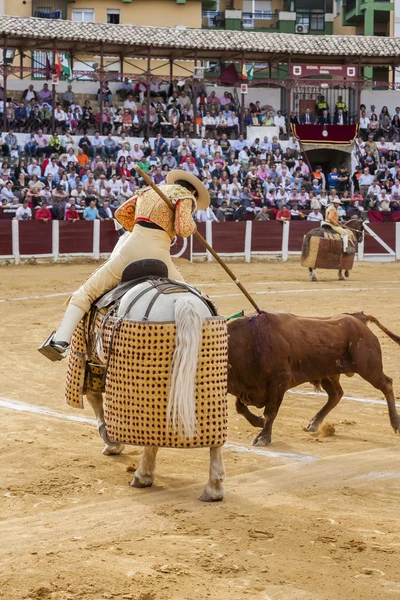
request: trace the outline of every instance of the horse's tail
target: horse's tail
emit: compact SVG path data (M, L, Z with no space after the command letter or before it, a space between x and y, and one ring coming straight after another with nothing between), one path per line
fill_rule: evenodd
M310 231L309 233L308 233L304 236L302 248L302 254L303 258L307 258L308 254L309 256L310 246L310 240L312 236Z
M167 421L180 435L184 435L189 438L193 438L197 431L195 398L196 390L196 381L198 358L202 337L203 319L193 299L184 294L177 301L175 305L175 320L176 326L175 349L172 361L172 367L170 389L167 410Z

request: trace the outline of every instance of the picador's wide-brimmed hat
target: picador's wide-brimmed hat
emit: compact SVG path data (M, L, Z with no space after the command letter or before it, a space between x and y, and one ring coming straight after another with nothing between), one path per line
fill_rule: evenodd
M176 169L171 171L167 174L166 181L167 185L172 185L181 180L189 182L197 191L197 209L202 210L206 209L210 203L210 197L207 189L203 183L194 175L186 171Z

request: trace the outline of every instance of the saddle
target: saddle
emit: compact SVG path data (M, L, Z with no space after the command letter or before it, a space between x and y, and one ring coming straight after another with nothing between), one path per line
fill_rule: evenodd
M152 283L149 287L136 296L132 301L126 311L128 313L137 300L156 287L157 291L150 302L143 320L148 320L151 309L157 299L161 294L176 293L191 293L195 295L205 303L210 309L213 316L217 316L217 309L208 297L204 296L199 290L182 282L175 281L168 278L168 269L166 264L160 260L156 259L145 259L130 263L124 270L122 275L121 282L117 287L107 292L93 303L92 311L109 308L112 305L116 305L126 293L134 287L146 281Z

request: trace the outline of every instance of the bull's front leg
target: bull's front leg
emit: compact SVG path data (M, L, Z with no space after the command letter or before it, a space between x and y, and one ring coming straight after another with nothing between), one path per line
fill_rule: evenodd
M247 406L243 404L240 398L236 398L236 409L238 414L243 415L250 424L255 427L260 428L264 427L265 423L265 418L260 416L255 415L249 410Z
M225 490L223 486L223 482L225 478L225 469L223 461L222 447L210 447L210 475L205 489L200 498L201 501L206 502L213 502L222 500L225 494Z
M264 413L265 423L262 430L253 441L251 445L258 446L264 446L269 445L272 441L272 427L279 410L284 395L285 394L278 389L270 389L266 399Z
M136 470L134 478L130 484L133 487L140 488L151 487L154 481L155 472L156 456L158 451L158 447L149 446L145 446L142 453L139 468Z
M97 422L97 426L99 434L106 443L106 445L103 450L103 454L107 456L120 454L124 450L124 445L118 442L114 442L108 438L105 425L103 402L103 394L99 391L87 391L86 397L95 414Z

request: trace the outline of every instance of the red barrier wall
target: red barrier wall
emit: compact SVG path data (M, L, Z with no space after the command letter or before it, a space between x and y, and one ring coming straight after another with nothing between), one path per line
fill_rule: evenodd
M66 221L60 221L59 238L59 251L61 254L82 253L92 253L93 249L93 222L87 221L81 221L74 223Z
M12 220L5 220L0 222L0 256L7 256L12 255Z
M395 233L396 227L395 223L369 223L368 227L376 233L391 249L395 251ZM384 253L388 254L386 250L373 238L367 233L364 237L364 253L371 253L380 254Z
M195 238L193 238L193 252L196 253L204 253L205 249L203 245ZM197 225L197 229L200 234L204 237L205 237L205 223L198 223Z
M283 224L279 221L253 221L252 226L252 231L251 250L255 252L264 252L268 251L273 252L280 252L282 249L282 236Z
M19 221L19 244L20 254L29 256L33 255L50 254L52 253L52 226L51 221L45 223L41 221L34 221Z
M75 223L59 221L59 254L93 254L93 236L94 226L93 222L81 221ZM19 221L19 253L24 256L52 254L52 224L35 221ZM238 253L244 255L245 247L246 222L233 222L219 223L213 222L212 227L213 246L218 253L225 254ZM274 252L278 254L282 251L282 242L283 224L276 221L259 222L254 220L251 224L252 231L251 240L251 252ZM290 223L288 252L300 252L304 234L314 227L314 223L294 221ZM107 221L100 224L100 253L111 253L118 239L113 223ZM397 224L393 223L375 223L367 225L395 252ZM0 220L0 256L12 256L12 222L8 220ZM365 254L389 255L386 249L370 236L365 235ZM171 248L171 255L178 255L186 242L181 238L176 238ZM205 248L193 237L193 253L205 253ZM181 256L190 260L190 239L188 239L186 250ZM205 237L205 223L198 223L198 230Z
M105 221L101 223L100 230L100 253L111 253L113 249L119 238L117 231L115 230L114 221Z
M246 222L225 222L223 223L213 222L212 229L212 245L214 250L219 253L244 253L245 241L245 234Z

